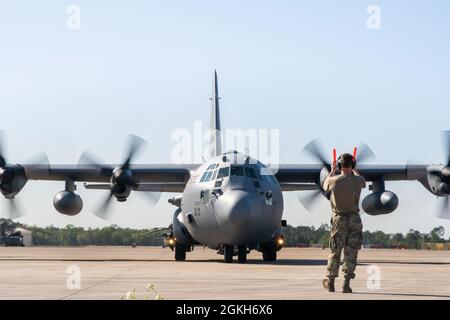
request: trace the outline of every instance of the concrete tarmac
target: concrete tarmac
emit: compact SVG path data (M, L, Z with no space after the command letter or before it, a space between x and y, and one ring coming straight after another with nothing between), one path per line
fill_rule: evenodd
M394 250L367 249L361 251L356 279L352 282L353 294L329 293L324 290L321 283L326 270L326 260L329 250L284 248L280 253L277 263L265 263L261 261L261 254L257 252L250 253L248 264L224 264L221 257L214 251L197 247L194 252L188 254L186 262L175 262L171 249L147 247L78 247L74 248L54 247L0 247L0 299L120 299L134 289L137 299L155 299L156 293L147 291L147 284L153 284L156 291L166 299L440 299L450 299L450 251ZM342 281L340 277L335 285L340 292Z

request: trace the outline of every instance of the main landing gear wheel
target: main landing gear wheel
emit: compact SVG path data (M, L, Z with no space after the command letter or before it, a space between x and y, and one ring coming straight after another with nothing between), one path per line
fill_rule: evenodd
M247 260L247 246L245 245L241 245L243 246L238 246L238 263L243 264L245 264Z
M178 261L185 261L186 259L186 247L178 244L176 244L175 247L175 260Z
M227 263L232 263L233 261L234 250L234 246L230 245L224 245L224 262Z

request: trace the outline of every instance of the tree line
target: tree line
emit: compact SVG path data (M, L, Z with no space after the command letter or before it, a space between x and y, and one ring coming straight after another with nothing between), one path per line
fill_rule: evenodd
M425 243L450 243L450 239L444 239L445 231L444 227L440 226L435 228L434 228L428 233L422 233L416 230L411 229L408 233L404 234L400 233L391 234L387 234L381 231L376 231L372 232L367 230L363 232L363 245L369 247L369 246L383 248L395 248L422 249ZM303 226L295 227L289 226L283 229L283 233L285 238L286 246L312 246L317 245L328 248L330 235L330 226L326 224L322 224L319 228Z
M52 226L42 227L25 225L6 219L0 219L0 232L2 235L16 228L22 228L32 231L33 245L64 246L109 245L126 246L136 245L141 246L162 246L164 242L163 235L165 231L158 228L150 229L140 229L122 228L116 225L112 225L104 228L89 228L87 229L70 225L63 228L59 228ZM439 226L430 231L430 233L422 233L415 230L411 230L405 234L399 233L391 234L387 234L381 231L372 232L368 231L363 231L363 244L366 246L374 246L382 248L392 248L399 247L413 249L419 249L423 247L424 243L449 243L450 239L444 239L445 231L443 227ZM317 228L305 226L300 226L296 227L290 226L283 228L283 233L286 247L306 247L313 246L328 247L330 232L330 227L326 223Z

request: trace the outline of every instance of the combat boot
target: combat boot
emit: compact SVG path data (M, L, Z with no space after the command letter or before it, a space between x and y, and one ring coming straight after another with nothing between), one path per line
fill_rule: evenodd
M330 292L335 292L334 279L335 278L325 278L322 283L324 288Z
M343 288L342 292L345 293L352 293L352 290L350 286L350 282L351 278L349 277L345 277Z

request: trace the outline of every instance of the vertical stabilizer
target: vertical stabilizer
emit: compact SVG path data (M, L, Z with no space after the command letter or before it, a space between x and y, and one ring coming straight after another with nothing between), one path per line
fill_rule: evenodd
M221 129L220 112L219 101L220 99L218 89L218 84L217 73L215 69L214 76L213 87L211 101L211 132L212 146L214 150L211 155L218 156L222 155L222 142Z

